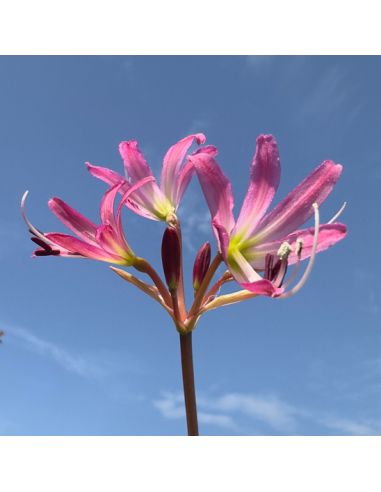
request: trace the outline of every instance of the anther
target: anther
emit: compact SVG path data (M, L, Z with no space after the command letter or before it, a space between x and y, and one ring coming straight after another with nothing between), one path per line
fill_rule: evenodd
M292 248L290 244L286 241L280 245L280 246L278 250L277 255L280 259L281 260L287 260L289 255L292 251Z
M303 247L303 240L301 238L297 238L295 244L295 252L298 258L300 259Z

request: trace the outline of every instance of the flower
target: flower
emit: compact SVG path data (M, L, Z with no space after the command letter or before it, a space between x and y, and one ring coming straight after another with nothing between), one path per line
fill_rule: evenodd
M138 214L150 219L170 222L177 209L181 199L189 183L194 171L193 166L188 160L182 165L187 152L194 141L202 145L205 141L205 137L201 132L186 137L170 147L164 158L159 186L153 175L152 171L139 148L136 140L124 141L120 143L119 150L124 163L126 178L107 168L92 165L88 161L86 164L89 171L92 175L104 181L110 185L114 185L123 181L123 186L119 189L122 193L128 190L133 184L146 177L153 177L152 182L143 189L139 190L125 202L128 207ZM215 148L211 146L205 146L203 152L214 152Z
M271 211L267 211L277 190L280 178L280 165L277 143L272 135L260 135L257 139L257 147L251 166L249 186L237 221L235 221L232 210L234 203L231 184L217 163L212 152L205 153L201 151L189 158L195 168L212 216L212 224L221 254L235 280L245 289L253 293L276 297L286 297L300 289L311 270L315 254L326 249L345 237L346 233L346 226L335 222L337 215L326 224L319 226L319 215L318 208L331 192L341 173L342 166L331 161L325 161L319 166L293 190ZM299 283L289 292L284 291L295 275L295 271L285 286L283 284L287 267L310 257L310 262L305 273ZM315 228L298 229L313 215L315 215ZM257 272L264 272L262 276Z
M135 191L153 180L151 177L147 177L125 191L115 214L114 207L115 199L124 183L119 183L110 188L103 196L100 207L101 224L98 226L58 198L52 198L48 203L49 207L59 220L75 233L77 237L60 233L43 233L34 227L25 214L25 203L28 193L24 194L21 203L21 209L22 215L32 235L32 241L41 247L34 251L34 256L46 256L53 255L71 257L80 257L93 259L121 265L129 266L134 264L136 258L124 235L121 217L122 206Z

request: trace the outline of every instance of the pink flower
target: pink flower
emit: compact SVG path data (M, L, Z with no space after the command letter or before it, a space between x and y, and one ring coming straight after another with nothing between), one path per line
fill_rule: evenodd
M89 171L92 175L104 181L110 185L114 185L123 181L124 183L120 190L124 194L133 184L146 177L153 177L152 182L142 189L138 190L126 200L126 205L140 215L153 220L170 221L177 208L194 172L193 166L188 160L182 165L187 152L194 141L202 145L205 141L205 136L200 133L186 137L170 147L164 158L161 176L160 187L154 177L152 171L138 147L137 141L133 140L120 142L119 149L124 165L126 178L120 175L112 170L86 163ZM206 146L204 152L215 151L214 147Z
M24 194L21 204L22 215L33 237L31 238L40 248L34 251L34 256L43 256L56 255L70 257L82 257L127 266L133 265L136 258L124 235L121 217L122 207L132 193L151 182L153 178L147 177L125 191L115 213L114 207L115 199L120 189L124 186L123 182L113 186L104 194L100 207L101 224L97 225L72 208L59 198L52 198L48 203L49 207L59 220L75 233L77 237L61 233L43 233L34 227L27 218L25 212L25 203L28 193Z
M276 297L286 297L296 292L304 283L311 269L315 254L326 249L345 237L346 233L346 226L339 223L333 223L336 217L320 227L318 207L331 192L341 173L342 166L331 161L325 161L318 167L274 208L268 212L269 207L278 188L280 177L280 166L278 148L275 139L270 135L260 135L257 139L257 147L251 166L249 186L237 222L232 213L234 203L231 185L216 161L212 152L205 153L201 151L190 158L195 168L212 216L212 224L222 256L235 280L245 289L253 293ZM283 284L287 267L310 257L310 261L306 271L299 283L286 293ZM315 214L315 227L303 229L299 228ZM292 279L286 283L286 288Z

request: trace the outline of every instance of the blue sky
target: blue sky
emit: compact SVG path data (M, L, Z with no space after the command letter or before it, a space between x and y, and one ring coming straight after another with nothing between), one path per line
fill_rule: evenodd
M237 209L245 192L257 134L274 133L280 148L282 179L276 202L322 161L329 158L345 165L341 180L320 211L322 220L328 220L346 199L348 206L342 219L350 229L346 240L319 256L305 289L289 300L256 299L208 313L202 318L194 334L194 354L201 434L215 435L330 435L381 434L381 358L379 277L381 257L370 249L380 243L380 112L381 58L375 57L4 57L0 58L0 159L2 171L0 229L1 304L0 323L6 335L0 349L1 398L0 411L0 435L184 435L185 427L182 405L178 336L164 310L112 273L103 262L54 258L31 259L32 246L18 210L22 193L29 188L28 213L33 223L45 231L66 230L48 210L47 200L57 195L96 221L104 184L89 176L83 163L87 161L122 171L117 145L122 140L136 138L156 174L160 172L162 158L168 147L191 132L205 132L208 143L218 145L220 164L233 183ZM215 244L209 228L208 211L195 180L187 191L180 212L184 232L187 282L197 247L209 238ZM124 218L128 239L135 251L160 268L160 244L163 225L133 215L126 209Z

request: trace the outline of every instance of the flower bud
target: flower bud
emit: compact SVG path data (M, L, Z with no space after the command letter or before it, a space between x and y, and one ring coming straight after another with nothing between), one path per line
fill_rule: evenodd
M172 292L176 290L178 286L180 274L181 248L179 237L176 229L169 227L167 227L164 233L162 241L162 261L164 273L169 290Z
M196 292L198 290L205 276L210 264L211 256L211 249L210 244L211 243L207 242L201 246L198 252L194 263L193 272L193 287Z

